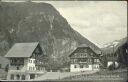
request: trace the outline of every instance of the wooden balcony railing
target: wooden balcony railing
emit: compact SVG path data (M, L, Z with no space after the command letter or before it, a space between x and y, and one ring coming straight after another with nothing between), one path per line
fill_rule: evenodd
M24 62L11 62L10 65L24 65Z

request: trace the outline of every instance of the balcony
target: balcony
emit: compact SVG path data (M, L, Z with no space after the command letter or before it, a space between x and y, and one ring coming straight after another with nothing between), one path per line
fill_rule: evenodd
M46 63L37 61L36 60L35 65L37 66L41 65L39 66L45 66L45 64Z
M15 66L24 65L24 62L11 62L10 65Z
M10 65L14 65L15 66L20 65L24 65L24 59L22 58L11 58L10 61Z

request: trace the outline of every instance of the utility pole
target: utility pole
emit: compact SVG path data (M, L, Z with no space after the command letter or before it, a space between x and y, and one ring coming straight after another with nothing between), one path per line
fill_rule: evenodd
M114 43L113 45L113 63L115 67L115 65L114 54Z
M127 37L126 38L127 38L127 40L126 40L127 42L126 42L126 46L128 46L128 28L127 28ZM127 66L126 68L127 68L127 77L128 77L128 64L126 65ZM128 47L126 47L126 53L128 55ZM127 81L128 81L128 78L127 78ZM128 24L127 24L128 27ZM128 56L127 56L128 57Z

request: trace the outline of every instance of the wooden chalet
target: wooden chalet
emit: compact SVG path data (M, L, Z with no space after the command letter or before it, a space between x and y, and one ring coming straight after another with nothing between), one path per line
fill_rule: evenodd
M80 46L75 49L77 50L75 50L69 55L71 62L70 67L70 71L73 72L87 71L90 70L99 70L99 66L100 62L99 57L100 57L100 53L97 53L89 47L87 46Z
M5 57L9 59L10 63L9 62L9 67L7 79L10 80L27 80L36 78L37 76L45 72L45 68L44 63L41 58L42 58L43 54L43 52L38 42L35 42L31 43L16 43L8 52L5 56Z

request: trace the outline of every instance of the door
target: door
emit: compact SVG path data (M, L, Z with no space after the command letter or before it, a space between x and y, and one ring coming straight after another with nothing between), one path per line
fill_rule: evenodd
M30 79L35 79L35 74L30 74Z

